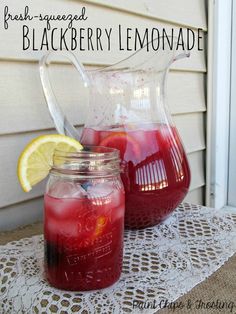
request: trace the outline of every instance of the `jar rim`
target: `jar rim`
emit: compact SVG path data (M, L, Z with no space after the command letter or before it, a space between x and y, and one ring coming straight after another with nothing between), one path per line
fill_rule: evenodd
M50 172L53 174L57 174L81 177L92 177L102 177L113 176L116 174L120 173L120 165L119 150L112 148L100 146L84 146L80 151L76 152L66 152L59 150L55 150L53 157L53 164Z
M84 159L105 160L112 160L119 159L120 155L120 153L118 149L108 147L100 146L85 145L80 151L74 152L67 152L57 149L54 151L54 155L53 157L57 158L57 157L61 158L72 159L80 159L84 160Z

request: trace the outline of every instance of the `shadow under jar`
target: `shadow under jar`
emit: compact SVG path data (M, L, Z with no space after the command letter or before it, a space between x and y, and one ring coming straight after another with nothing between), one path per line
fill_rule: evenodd
M85 147L82 151L74 153L68 153L57 151L54 155L53 166L48 181L44 198L44 229L45 251L45 269L47 280L55 287L67 290L76 290L84 291L104 288L114 283L119 279L122 268L125 199L123 184L120 178L119 155L118 150L102 147Z

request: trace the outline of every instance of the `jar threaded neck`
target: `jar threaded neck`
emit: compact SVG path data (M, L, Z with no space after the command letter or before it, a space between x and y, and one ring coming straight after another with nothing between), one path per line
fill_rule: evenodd
M97 146L85 146L81 151L75 152L65 152L56 150L53 157L53 163L51 173L56 174L67 176L92 177L107 177L117 175L120 173L120 164L119 151L116 149Z

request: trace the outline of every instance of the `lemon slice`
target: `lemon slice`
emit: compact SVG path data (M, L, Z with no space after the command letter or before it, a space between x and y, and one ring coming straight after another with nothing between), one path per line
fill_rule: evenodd
M56 134L51 135L46 135L40 136L32 140L25 148L21 154L18 160L17 174L20 184L25 192L31 191L32 187L44 179L48 174L53 164L53 154L56 149L66 152L75 152L80 150L84 147L76 140L72 138L62 135Z

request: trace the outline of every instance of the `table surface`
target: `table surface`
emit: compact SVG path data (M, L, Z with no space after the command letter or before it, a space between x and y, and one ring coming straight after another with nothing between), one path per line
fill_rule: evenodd
M211 276L203 282L195 287L191 291L180 298L176 302L176 304L181 302L185 305L183 309L169 310L165 309L158 311L158 314L173 313L179 313L183 314L188 313L208 314L213 313L231 313L236 314L236 254L230 258L228 262ZM0 245L3 245L9 242L14 240L18 240L22 238L29 237L36 235L42 234L43 230L42 223L38 223L31 225L11 231L5 232L0 232ZM215 302L220 301L229 303L234 301L235 305L233 311L230 311L230 309L221 311L212 309L197 309L195 308L190 310L186 308L189 299L192 304L198 304L199 300L205 303L210 302Z

